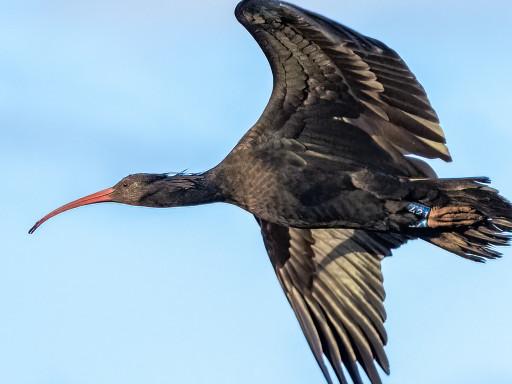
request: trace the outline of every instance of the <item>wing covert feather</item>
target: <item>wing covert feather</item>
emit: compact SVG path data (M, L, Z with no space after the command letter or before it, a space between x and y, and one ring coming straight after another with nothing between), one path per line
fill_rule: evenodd
M283 137L294 139L308 146L308 137L315 136L317 140L315 151L346 156L332 139L333 132L345 130L347 125L351 125L365 132L367 136L358 139L361 143L350 143L363 147L373 140L399 164L404 155L412 154L428 158L440 158L447 161L451 159L437 115L431 106L423 88L398 54L380 41L367 37L336 22L288 3L269 0L244 0L236 7L235 16L253 36L268 58L274 77L274 88L269 102L260 119L242 139L240 143L256 145ZM316 121L299 124L311 116L316 116ZM320 113L324 118L318 119Z

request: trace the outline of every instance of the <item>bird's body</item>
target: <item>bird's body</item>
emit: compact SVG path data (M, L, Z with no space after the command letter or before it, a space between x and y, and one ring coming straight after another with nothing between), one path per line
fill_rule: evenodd
M407 181L404 177L401 181L396 175L385 173L385 169L378 169L370 174L373 179L381 178L378 183L367 182L363 187L361 180L369 176L368 170L362 165L348 162L337 168L329 167L329 161L310 159L314 154L309 153L305 145L293 139L284 138L266 143L266 148L262 149L249 144L243 146L232 153L217 168L210 171L211 176L225 193L228 201L247 210L260 218L283 225L298 227L332 227L371 228L375 225L383 224L386 213L382 199L377 198L374 194L383 196L389 188L388 197L399 199L405 195ZM398 187L391 190L390 185ZM350 207L358 212L351 212ZM357 178L360 182L356 188Z
M101 202L112 202L153 207L187 206L218 202L234 204L252 213L260 225L265 245L279 280L306 336L314 355L328 382L332 382L323 358L327 358L340 382L346 383L342 365L356 384L361 383L357 363L363 368L373 384L380 383L375 361L389 374L389 366L383 347L386 343L384 299L380 261L394 249L413 238L421 238L460 256L479 261L500 256L491 246L508 244L508 233L512 227L512 206L488 185L487 178L438 179L432 169L418 157L451 160L438 119L422 87L400 57L387 46L328 19L286 3L269 0L244 0L236 7L236 17L256 39L269 60L274 76L274 88L270 101L261 117L220 164L206 172L198 174L139 174L128 176L113 187L68 204L47 215L32 228L31 232L52 216L74 207Z

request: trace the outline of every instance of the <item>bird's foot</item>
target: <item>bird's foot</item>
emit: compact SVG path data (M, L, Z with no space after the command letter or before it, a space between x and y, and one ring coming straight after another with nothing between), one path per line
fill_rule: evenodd
M410 226L414 228L435 228L440 227L463 226L471 225L485 218L474 209L468 206L451 206L440 208L436 207L432 208L418 203L410 203L407 210L419 218L419 221Z
M478 213L475 209L468 206L451 206L440 208L436 207L432 208L418 203L409 203L407 210L412 213L420 219L409 227L416 228L435 228L440 227L463 226L471 225L484 219L484 216Z
M468 206L448 206L450 207L436 208L432 208L427 220L427 226L431 228L457 226L465 226L473 224L484 219L484 216L478 213L475 209Z

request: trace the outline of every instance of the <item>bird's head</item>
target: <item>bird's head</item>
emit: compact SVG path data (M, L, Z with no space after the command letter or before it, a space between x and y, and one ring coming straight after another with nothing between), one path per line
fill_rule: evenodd
M151 196L160 189L161 182L170 178L167 174L133 174L124 178L113 187L101 191L84 197L64 205L46 215L40 220L30 229L29 234L33 233L39 226L52 217L63 212L82 206L99 203L110 202L132 205L155 206L151 204Z
M170 177L166 174L144 174L135 174L127 176L120 181L112 188L111 188L104 191L109 191L111 202L133 205L139 205L148 206L147 201L155 191L159 190L162 181L170 180Z

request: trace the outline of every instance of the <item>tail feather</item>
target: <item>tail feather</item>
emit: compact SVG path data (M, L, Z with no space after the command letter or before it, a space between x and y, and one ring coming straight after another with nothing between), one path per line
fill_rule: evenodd
M476 177L478 178L428 180L434 183L440 192L438 204L442 206L468 206L474 209L485 218L469 226L455 227L434 230L426 233L422 238L427 241L453 253L468 259L480 262L501 257L503 255L493 248L497 246L506 246L510 244L512 229L512 206L510 202L499 194L498 190L485 185L491 182L487 177Z

